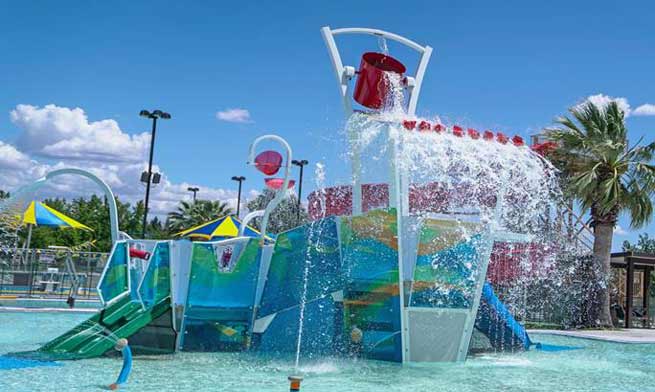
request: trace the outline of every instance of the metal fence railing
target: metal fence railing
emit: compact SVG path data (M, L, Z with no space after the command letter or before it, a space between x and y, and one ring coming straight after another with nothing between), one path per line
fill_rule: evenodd
M62 298L70 294L75 279L79 285L76 294L77 298L92 299L97 298L96 287L108 257L108 253L77 251L71 251L63 249L19 249L0 248L0 295L24 298ZM72 266L74 266L75 274L71 273L70 268L67 268L67 259L70 259Z

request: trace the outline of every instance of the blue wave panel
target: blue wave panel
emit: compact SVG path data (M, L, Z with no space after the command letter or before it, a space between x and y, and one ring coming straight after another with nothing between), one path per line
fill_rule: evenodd
M328 217L291 230L278 235L261 301L258 317L262 317L289 308L299 305L303 297L306 269L307 277L306 300L309 302L326 296L333 292L343 288L343 279L336 222L336 218Z
M477 279L481 264L479 250L482 245L482 236L478 233L467 240L458 243L432 254L418 256L414 276L414 283L410 306L419 307L456 308L469 309L473 306Z
M331 295L306 304L304 314L301 347L301 354L303 358L312 358L320 356L335 354L338 349L342 334L340 318L342 313L339 306L333 301ZM257 342L257 350L264 353L275 354L288 354L296 352L300 321L300 305L279 312Z

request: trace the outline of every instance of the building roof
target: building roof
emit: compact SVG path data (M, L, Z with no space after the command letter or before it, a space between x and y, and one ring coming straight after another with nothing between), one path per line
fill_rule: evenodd
M636 266L651 266L655 267L655 254L646 253L642 252L635 252L631 251L629 252L619 252L611 254L611 263L612 267L622 268L626 266L629 260Z

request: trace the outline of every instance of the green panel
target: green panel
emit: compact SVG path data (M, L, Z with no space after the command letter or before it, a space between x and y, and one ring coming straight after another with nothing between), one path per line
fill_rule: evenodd
M12 355L35 359L48 360L62 360L91 358L101 356L113 348L116 338L128 338L136 333L170 309L170 297L166 297L149 310L143 310L140 305L130 301L129 296L125 296L66 333L46 344L37 351L18 353ZM136 347L132 345L133 349L142 352L150 352L147 347Z
M159 242L153 251L149 261L148 267L140 287L139 292L141 299L147 308L171 294L170 267L170 247L168 242Z
M99 289L103 300L106 303L112 300L128 290L127 264L128 260L127 251L127 242L117 242L115 245L108 262L105 273L99 285Z

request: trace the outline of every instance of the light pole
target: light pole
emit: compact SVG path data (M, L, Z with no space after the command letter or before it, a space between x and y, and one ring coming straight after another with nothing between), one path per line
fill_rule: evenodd
M147 219L149 208L149 204L150 188L152 176L152 170L154 147L157 119L170 119L171 115L170 114L157 109L152 112L145 110L141 110L139 114L142 117L152 119L152 129L150 147L148 172L147 176L148 180L146 184L145 205L142 228L142 238L145 238Z
M300 170L299 175L298 200L297 211L297 224L300 225L300 218L301 204L302 192L303 172L304 166L308 164L308 160L292 160L292 164L298 166L299 166Z
M188 187L187 190L193 193L193 201L195 204L196 200L196 195L199 190L199 188L197 187Z
M233 176L231 179L238 182L238 190L237 209L236 216L239 217L240 207L241 192L242 188L242 182L247 179L243 176Z

